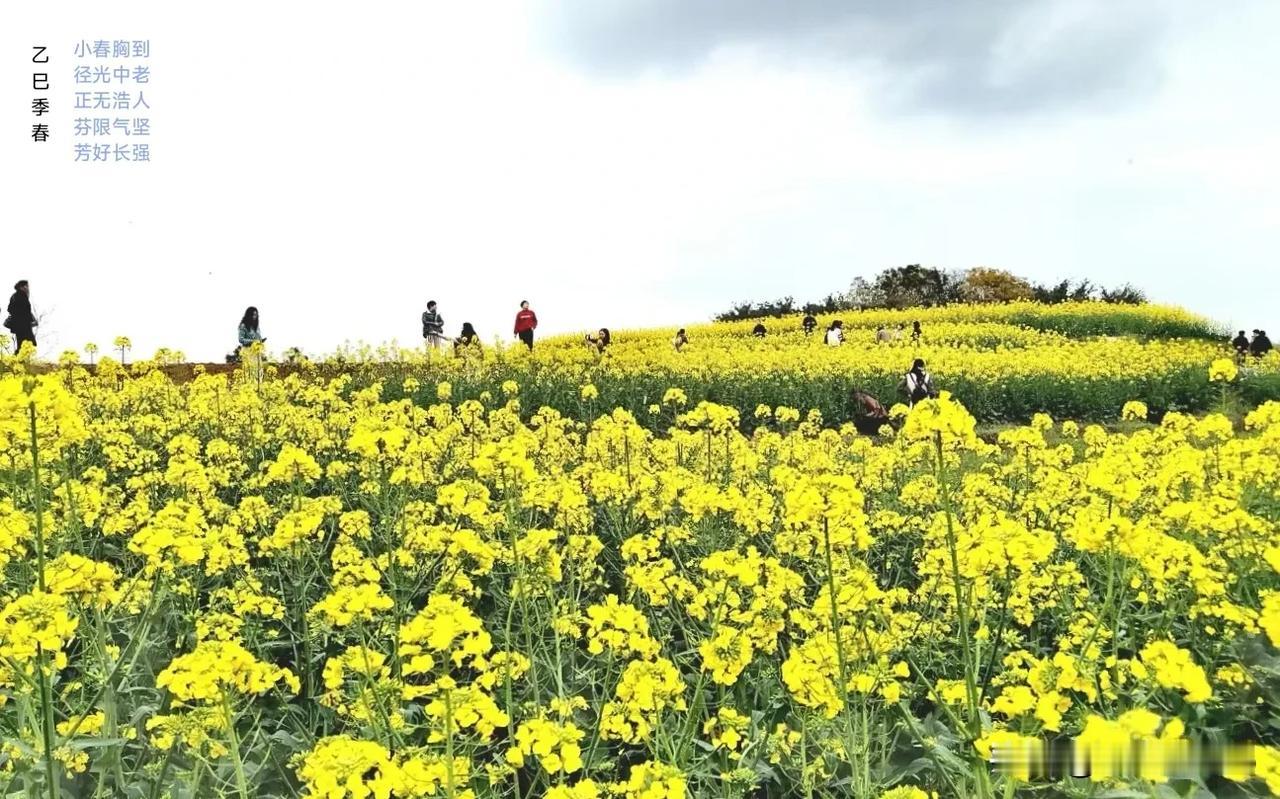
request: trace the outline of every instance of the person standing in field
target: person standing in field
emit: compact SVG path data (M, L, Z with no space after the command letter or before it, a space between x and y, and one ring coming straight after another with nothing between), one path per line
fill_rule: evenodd
M263 358L260 349L267 339L262 335L259 324L259 313L256 307L250 306L245 311L238 328L238 346L235 353L234 359L243 363L256 380L260 381L262 377Z
M914 321L912 327L911 340L913 345L918 345L920 342L922 334L921 323L918 321Z
M259 324L259 313L256 307L250 306L245 311L238 328L238 340L239 344L237 352L257 342L265 343L266 339L262 336Z
M34 328L39 325L32 312L29 296L30 289L28 280L19 280L14 286L14 292L8 303L7 310L7 316L4 322L5 327L9 329L15 338L15 353L20 351L24 342L28 342L35 348L36 342L34 334Z
M1237 356L1242 357L1249 353L1250 342L1246 335L1244 330L1240 330L1235 338L1231 342Z
M802 326L804 334L807 337L812 335L816 328L817 324L816 318L810 314L806 314L802 321Z
M429 349L433 351L439 351L444 348L446 341L444 333L444 320L438 310L436 301L432 300L427 303L427 310L422 313L423 336Z
M684 346L688 344L688 339L685 328L680 328L674 336L672 343L674 348L678 353L682 350Z
M1257 330L1250 344L1249 353L1255 357L1262 357L1268 354L1273 348L1272 343L1264 330Z
M520 302L520 309L515 318L514 335L532 351L534 338L534 334L538 321L536 315L530 308L528 300Z
M912 368L908 371L899 385L900 391L906 395L909 407L913 407L917 403L925 399L936 396L931 377L925 369L925 361L918 358L914 360Z
M892 341L893 335L883 324L877 328L875 338L878 343L888 343Z
M843 342L843 325L842 320L834 320L830 325L825 333L824 342L830 346L840 346Z

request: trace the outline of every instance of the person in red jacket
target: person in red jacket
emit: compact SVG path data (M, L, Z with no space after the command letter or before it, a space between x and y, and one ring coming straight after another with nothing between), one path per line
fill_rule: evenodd
M526 300L521 302L520 309L515 318L514 333L529 349L533 350L533 334L537 324L536 314L529 307L529 302Z

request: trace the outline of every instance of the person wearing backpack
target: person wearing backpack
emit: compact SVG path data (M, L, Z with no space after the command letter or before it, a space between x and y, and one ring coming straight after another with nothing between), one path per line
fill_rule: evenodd
M444 321L442 315L438 312L436 301L432 300L427 303L427 310L422 313L423 336L430 350L439 352L444 349L446 342L444 331Z
M925 362L918 358L914 360L912 368L906 373L899 385L900 392L906 395L909 407L913 407L917 403L928 398L935 397L936 393L930 376L925 369Z
M27 280L19 280L14 286L14 293L9 300L7 308L7 316L4 321L4 325L13 335L15 339L15 353L20 351L24 342L30 342L32 346L36 346L34 330L38 323L33 314L29 298L29 284Z

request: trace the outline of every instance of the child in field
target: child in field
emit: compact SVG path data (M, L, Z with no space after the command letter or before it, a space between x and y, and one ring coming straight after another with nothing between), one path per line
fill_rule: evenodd
M754 327L752 331L752 335L756 337L762 338L766 336L766 329L763 323L757 323Z
M681 328L677 332L674 337L672 342L674 349L678 352L682 350L684 346L688 344L688 339L685 328Z
M812 335L816 328L817 324L816 318L810 314L806 314L802 321L802 326L804 334L807 337Z

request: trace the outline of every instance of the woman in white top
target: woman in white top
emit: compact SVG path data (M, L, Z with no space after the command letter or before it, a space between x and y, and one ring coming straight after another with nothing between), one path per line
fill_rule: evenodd
M834 320L827 330L825 336L825 344L832 346L839 346L843 341L843 329L841 320Z

